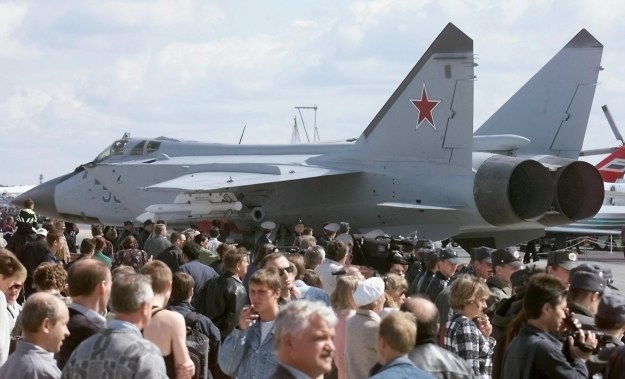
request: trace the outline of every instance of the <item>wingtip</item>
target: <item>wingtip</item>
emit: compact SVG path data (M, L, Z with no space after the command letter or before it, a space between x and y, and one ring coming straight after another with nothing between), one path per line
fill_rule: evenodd
M603 46L598 40L585 29L583 29L575 35L564 48L590 48L594 47L598 48L602 48Z
M445 27L431 45L430 50L433 53L454 53L472 51L473 49L473 40L469 37L450 21Z

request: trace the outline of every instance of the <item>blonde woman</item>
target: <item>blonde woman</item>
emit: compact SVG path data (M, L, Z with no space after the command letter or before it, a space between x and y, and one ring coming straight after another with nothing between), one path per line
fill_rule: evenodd
M331 297L331 301L332 307L337 315L337 323L335 329L335 336L334 340L335 346L335 364L337 368L338 375L338 379L346 379L345 366L346 326L347 320L351 318L355 313L356 306L352 296L359 283L365 279L358 275L344 275L339 277L336 288Z
M398 310L400 306L404 303L406 297L405 294L408 288L408 282L404 277L393 273L389 273L384 277L385 287L385 301L384 308L380 315L382 317L395 310Z
M459 276L452 284L450 290L450 304L455 313L447 323L443 347L469 362L476 377L482 379L490 379L492 371L492 358L496 341L491 337L492 327L488 319L483 313L486 308L486 301L490 294L488 287L480 278L467 274Z

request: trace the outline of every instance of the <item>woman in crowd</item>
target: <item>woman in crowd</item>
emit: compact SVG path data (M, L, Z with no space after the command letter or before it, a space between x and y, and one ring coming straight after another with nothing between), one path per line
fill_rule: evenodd
M114 254L114 258L112 264L113 269L121 265L125 265L132 266L138 273L144 265L148 262L148 256L146 252L138 248L138 243L135 237L129 236L122 241L121 245L122 249L118 251Z
M351 318L355 313L356 306L354 302L353 295L356 288L364 279L358 275L342 275L337 281L337 286L331 297L332 308L337 315L337 323L335 329L335 336L334 340L335 346L335 363L338 375L338 379L346 379L345 366L346 326L347 320Z
M481 279L473 275L462 274L452 284L450 290L450 304L455 313L447 323L444 341L444 348L456 354L467 361L473 369L476 378L485 379L490 379L492 371L492 357L494 352L495 340L491 337L492 327L488 319L483 313L486 308L486 302L490 293L489 289Z

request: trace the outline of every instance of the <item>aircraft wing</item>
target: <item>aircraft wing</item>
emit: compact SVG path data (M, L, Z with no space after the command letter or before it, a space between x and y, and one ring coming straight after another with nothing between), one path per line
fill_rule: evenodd
M255 185L288 181L306 179L324 176L339 175L359 172L353 171L316 166L298 165L259 165L253 169L246 172L232 171L220 171L202 172L183 175L176 178L141 188L147 191L178 192L209 192L227 189L237 187L237 188Z

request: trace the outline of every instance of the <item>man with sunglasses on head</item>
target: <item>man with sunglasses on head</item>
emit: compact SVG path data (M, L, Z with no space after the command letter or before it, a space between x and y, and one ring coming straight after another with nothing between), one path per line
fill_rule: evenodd
M300 298L300 292L294 284L295 280L296 270L295 266L289 261L283 253L278 252L276 253L272 253L266 256L261 263L261 268L275 268L278 272L280 276L282 285L281 290L280 297L278 301L280 305L286 304L288 301Z

